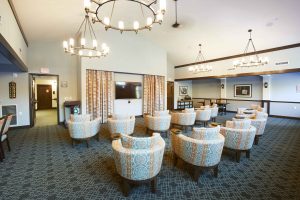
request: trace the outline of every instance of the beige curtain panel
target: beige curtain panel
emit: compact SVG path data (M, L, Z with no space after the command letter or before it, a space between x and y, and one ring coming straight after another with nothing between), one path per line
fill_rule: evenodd
M165 77L161 76L148 75L144 75L144 96L143 100L144 110L143 108L144 113L153 114L155 110L156 111L164 110L165 108Z
M107 121L108 115L111 115L113 111L113 103L114 99L113 90L114 92L113 83L113 72L108 72L96 70L87 70L86 73L86 79L87 85L86 83L87 99L87 113L91 114L91 115L94 119L98 117L101 117L102 123L108 122Z

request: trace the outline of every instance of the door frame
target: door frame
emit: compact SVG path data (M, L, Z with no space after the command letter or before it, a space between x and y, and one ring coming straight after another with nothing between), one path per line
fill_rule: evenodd
M33 102L32 95L32 82L34 77L45 76L51 76L51 77L55 76L57 80L57 89L56 87L57 95L57 123L59 126L60 122L60 118L59 101L59 75L55 74L47 74L33 73L29 73L29 79L28 77L29 87L29 105L30 123L30 127L33 127L34 125L33 112L35 112L35 107L32 106L32 100Z
M173 81L167 81L167 91L168 89L168 84L171 83L173 84L173 91L172 89L173 95L172 103L173 107L172 110L176 109L174 107L175 104L174 99L175 95L174 91L175 87L175 82ZM167 94L167 109L169 109L168 106L168 91Z

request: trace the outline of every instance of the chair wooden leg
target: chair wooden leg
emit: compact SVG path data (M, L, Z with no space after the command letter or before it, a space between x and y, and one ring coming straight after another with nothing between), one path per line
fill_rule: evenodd
M131 188L129 183L124 179L122 179L122 184L121 185L122 191L125 197L128 197L129 193Z
M197 182L201 173L201 169L197 167L195 167L194 172L194 177L193 178L195 179L193 180Z
M87 148L89 148L89 139L87 139L86 142Z
M241 152L240 151L236 151L236 162L238 162L239 164L240 160Z
M254 144L257 145L258 145L259 140L259 136L257 135L255 135Z
M6 138L7 148L8 146L8 151L12 151L11 150L10 144L8 138Z
M249 158L250 158L250 149L246 151L246 157Z
M214 176L217 177L218 177L218 165L216 165L214 169Z
M5 157L4 151L1 140L0 142L0 145L1 155L2 161Z
M157 182L157 176L156 178L155 176L151 182L151 192L154 193L156 192Z

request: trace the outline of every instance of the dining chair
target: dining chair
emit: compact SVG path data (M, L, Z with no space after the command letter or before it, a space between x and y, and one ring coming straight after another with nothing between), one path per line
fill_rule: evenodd
M11 114L9 114L4 117L4 121L2 126L1 129L1 139L0 146L2 157L2 161L5 157L5 155L2 143L5 141L6 141L8 149L8 151L11 151L11 149L8 137L8 132L10 125L13 115Z

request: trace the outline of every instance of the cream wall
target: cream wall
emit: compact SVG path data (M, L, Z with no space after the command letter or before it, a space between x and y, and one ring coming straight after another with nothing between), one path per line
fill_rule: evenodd
M220 94L221 86L220 87L221 82L220 79L205 79L203 80L193 80L192 83L192 93L193 98L220 98Z
M141 74L145 74L165 76L167 80L167 56L166 51L161 48L157 46L152 42L147 40L139 35L128 33L121 34L115 31L110 31L109 34L98 34L96 38L100 38L101 43L104 42L110 47L110 54L106 57L98 59L82 58L81 61L81 97L83 113L86 113L86 70L91 69L109 71L130 73Z

